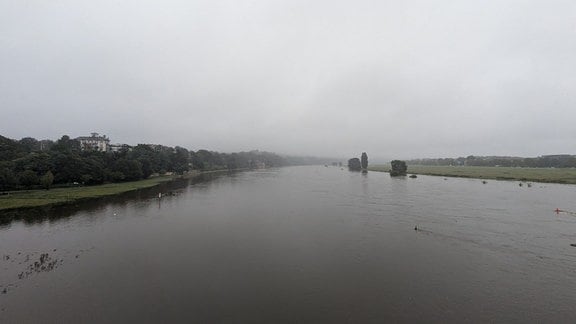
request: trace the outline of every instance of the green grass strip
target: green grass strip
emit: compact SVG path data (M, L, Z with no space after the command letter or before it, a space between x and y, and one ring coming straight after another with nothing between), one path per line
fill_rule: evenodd
M0 211L5 210L24 208L29 208L42 206L69 203L80 200L114 195L139 189L148 188L173 179L173 177L163 176L132 182L114 183L92 186L85 186L65 188L57 188L49 190L39 190L19 191L11 192L8 194L0 196Z
M451 177L459 177L485 179L508 180L554 183L572 184L576 184L576 168L528 168L506 167L490 167L468 166L438 166L416 165L408 165L408 174L416 174ZM372 171L377 171L388 172L391 168L386 165L376 165L368 168Z

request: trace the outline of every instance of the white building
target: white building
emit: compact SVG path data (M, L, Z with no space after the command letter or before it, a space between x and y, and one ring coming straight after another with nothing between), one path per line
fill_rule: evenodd
M82 150L92 150L105 152L109 150L109 146L110 140L104 135L101 136L97 133L91 133L91 136L79 137L75 139L80 142L80 146Z
M112 152L131 151L132 149L132 147L126 144L110 144L109 147L109 151Z

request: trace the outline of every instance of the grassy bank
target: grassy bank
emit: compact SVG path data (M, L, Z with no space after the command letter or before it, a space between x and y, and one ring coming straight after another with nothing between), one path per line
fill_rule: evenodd
M416 174L440 176L503 180L511 180L540 182L555 183L576 184L576 169L572 168L524 168L502 167L487 167L465 166L454 167L450 166L438 166L408 165L408 174ZM389 172L390 168L388 165L377 165L369 168L368 170Z
M119 183L113 183L94 186L87 186L67 188L59 188L48 190L39 190L19 191L8 193L10 194L0 196L0 212L13 209L37 207L41 206L63 204L85 199L103 197L155 186L163 182L169 181L174 178L167 175L163 177L156 177L139 181Z

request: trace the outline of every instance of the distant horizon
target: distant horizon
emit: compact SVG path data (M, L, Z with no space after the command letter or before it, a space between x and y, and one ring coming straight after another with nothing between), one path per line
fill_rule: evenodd
M359 152L356 156L344 157L346 156L335 157L297 153L285 153L285 152L255 148L243 150L238 150L224 151L206 147L202 147L195 149L176 144L177 145L172 145L154 142L148 143L140 142L135 144L125 143L118 141L114 141L107 134L96 132L89 132L88 135L77 135L63 134L54 139L48 138L38 138L31 136L25 136L18 138L7 136L1 133L0 135L10 139L18 141L24 138L33 138L40 141L43 140L57 141L63 136L68 136L72 139L74 139L85 136L90 136L91 133L96 133L100 136L105 136L109 139L111 139L111 144L127 145L131 146L144 145L159 145L173 147L179 146L193 151L204 150L213 151L223 153L245 152L256 151L268 152L286 156L301 157L307 157L321 159L334 162L344 162L351 158L357 157L360 158L362 152ZM377 164L382 163L388 163L394 159L407 160L419 160L450 159L465 158L469 156L488 158L534 158L550 156L576 156L576 154L565 153L547 154L542 154L530 156L510 155L486 155L472 154L453 156L440 156L412 157L408 158L404 157L392 158L387 158L371 157L370 152L366 152L369 159L369 163Z

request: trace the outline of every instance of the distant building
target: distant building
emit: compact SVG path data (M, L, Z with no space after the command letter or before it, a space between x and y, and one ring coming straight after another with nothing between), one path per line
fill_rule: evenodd
M110 144L108 148L109 151L112 152L132 151L132 147L130 145L124 144Z
M264 169L266 168L266 164L264 162L260 161L251 161L251 166L256 169Z
M39 150L42 151L49 151L52 146L54 145L54 142L51 140L40 140L39 143Z
M80 142L80 146L83 151L91 150L96 151L100 151L105 152L109 150L110 140L104 135L100 136L98 133L91 133L91 136L79 137L75 139Z

